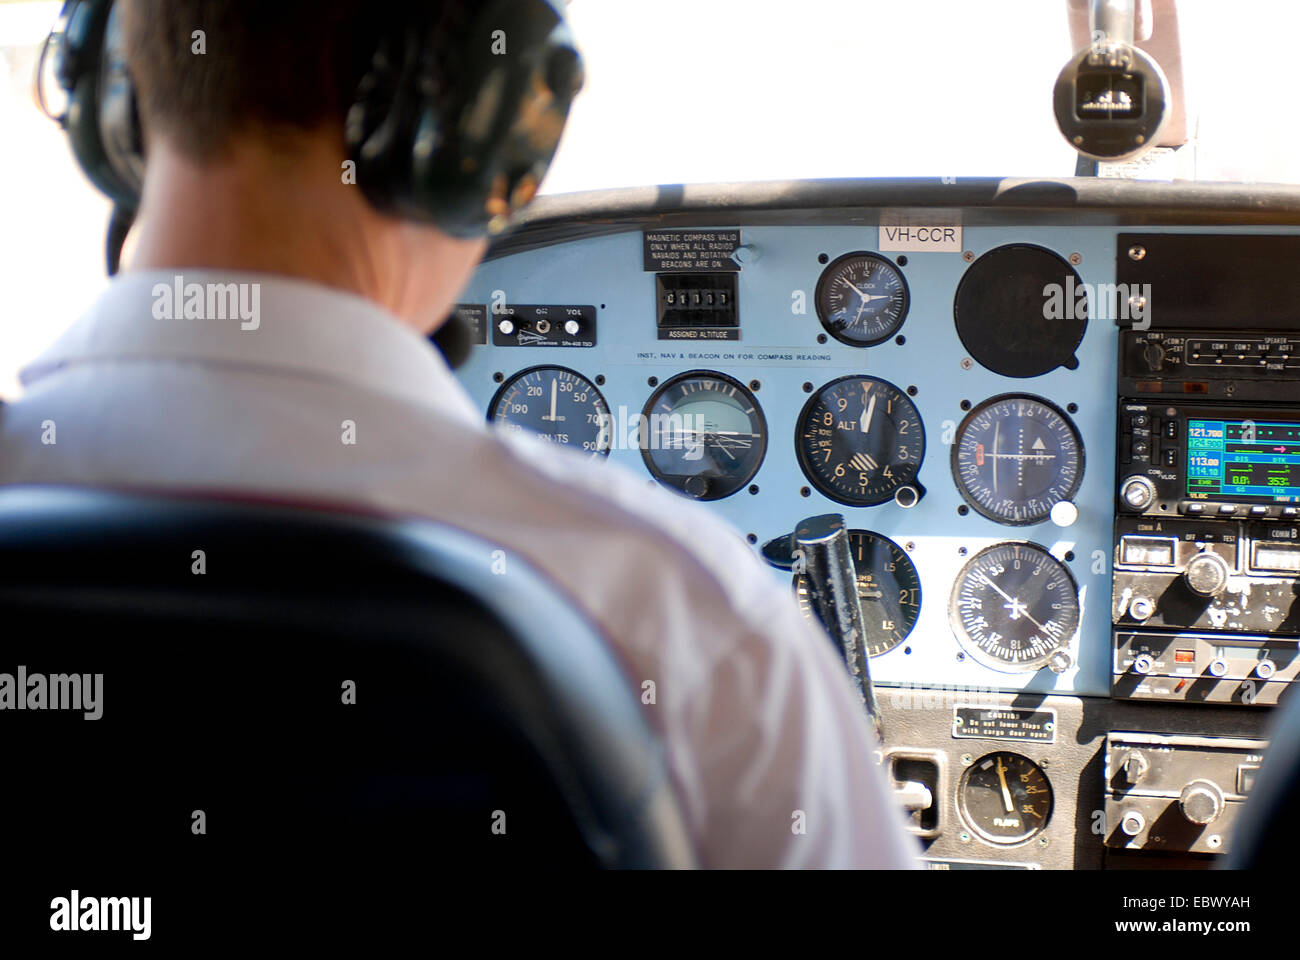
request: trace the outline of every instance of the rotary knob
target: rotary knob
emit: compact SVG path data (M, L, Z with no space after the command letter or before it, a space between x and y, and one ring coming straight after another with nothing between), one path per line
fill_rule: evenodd
M1165 348L1160 344L1155 342L1150 342L1146 346L1143 352L1143 358L1149 371L1154 373L1161 372L1163 368L1166 356Z
M1138 512L1144 511L1154 502L1156 495L1155 486L1149 478L1139 475L1134 475L1127 478L1121 483L1120 494L1123 505L1130 510Z
M1213 822L1222 814L1224 807L1224 797L1217 785L1211 781L1201 779L1188 782L1181 792L1178 803L1187 820L1198 825L1205 826Z
M1156 610L1156 603L1152 598L1144 596L1137 596L1131 601L1129 609L1130 614L1134 620L1140 621L1144 621L1153 616Z
M1183 574L1186 584L1195 593L1206 598L1216 596L1226 586L1229 570L1227 563L1217 554L1207 550L1198 554L1189 561Z

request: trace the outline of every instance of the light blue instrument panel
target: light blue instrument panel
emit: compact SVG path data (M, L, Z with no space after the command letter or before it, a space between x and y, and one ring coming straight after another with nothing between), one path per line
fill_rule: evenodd
M751 386L767 424L767 448L758 472L738 492L707 504L759 549L764 542L792 531L799 520L815 514L842 513L850 526L885 535L904 549L918 571L922 591L919 617L907 640L870 661L874 680L886 684L1108 695L1110 680L1110 570L1113 514L1117 329L1111 318L1092 318L1076 351L1078 365L1027 378L1002 376L971 360L954 325L954 296L971 259L1006 244L1033 244L1068 259L1085 285L1114 283L1117 229L1113 226L966 226L956 250L907 252L902 262L911 302L902 326L877 346L856 347L825 335L814 304L816 288L826 263L849 252L880 250L878 223L849 226L748 226L740 230L746 260L736 277L740 328L739 340L673 341L657 336L655 271L645 269L641 229L563 242L504 256L481 265L461 302L488 306L488 325L493 303L594 306L597 328L595 346L499 346L488 343L474 346L458 373L485 416L502 380L534 365L559 364L596 383L618 425L637 418L658 385L685 371L712 370ZM1064 527L1050 519L1025 526L1002 525L968 508L954 481L950 457L958 426L970 407L1009 392L1039 396L1069 414L1087 451L1082 479L1074 498L1078 518ZM801 470L796 451L796 422L813 389L851 373L885 379L910 396L924 423L926 449L917 478L926 495L915 505L845 506L820 493ZM1068 644L1072 662L1063 672L995 670L976 661L955 635L949 619L950 594L962 566L981 549L1003 541L1029 541L1043 546L1067 566L1077 585L1081 614L1077 636ZM651 480L640 451L617 442L608 459ZM791 590L791 574L772 569L773 590ZM718 234L739 229L724 221L712 226Z

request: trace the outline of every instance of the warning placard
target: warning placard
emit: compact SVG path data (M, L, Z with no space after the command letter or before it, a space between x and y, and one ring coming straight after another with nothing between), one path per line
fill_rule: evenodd
M738 272L741 268L730 256L741 244L741 232L737 229L718 231L676 230L643 232L644 250L644 270L657 273L674 272L714 272L727 271Z

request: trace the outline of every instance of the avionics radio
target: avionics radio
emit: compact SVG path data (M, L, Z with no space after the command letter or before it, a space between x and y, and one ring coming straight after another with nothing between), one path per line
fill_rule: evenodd
M1296 639L1300 634L1300 414L1293 409L1199 404L1175 404L1120 401L1117 447L1118 489L1115 531L1112 622L1114 626L1113 694L1119 697L1265 705L1273 702L1300 670Z

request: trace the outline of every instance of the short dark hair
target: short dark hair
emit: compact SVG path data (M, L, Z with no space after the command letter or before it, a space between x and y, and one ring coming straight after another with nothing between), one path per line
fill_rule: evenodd
M184 154L201 162L224 153L234 135L260 129L269 134L311 130L336 122L342 140L342 123L382 36L418 13L438 35L446 36L462 23L475 0L123 0L126 49L147 136L160 132ZM196 53L201 39L205 53Z

